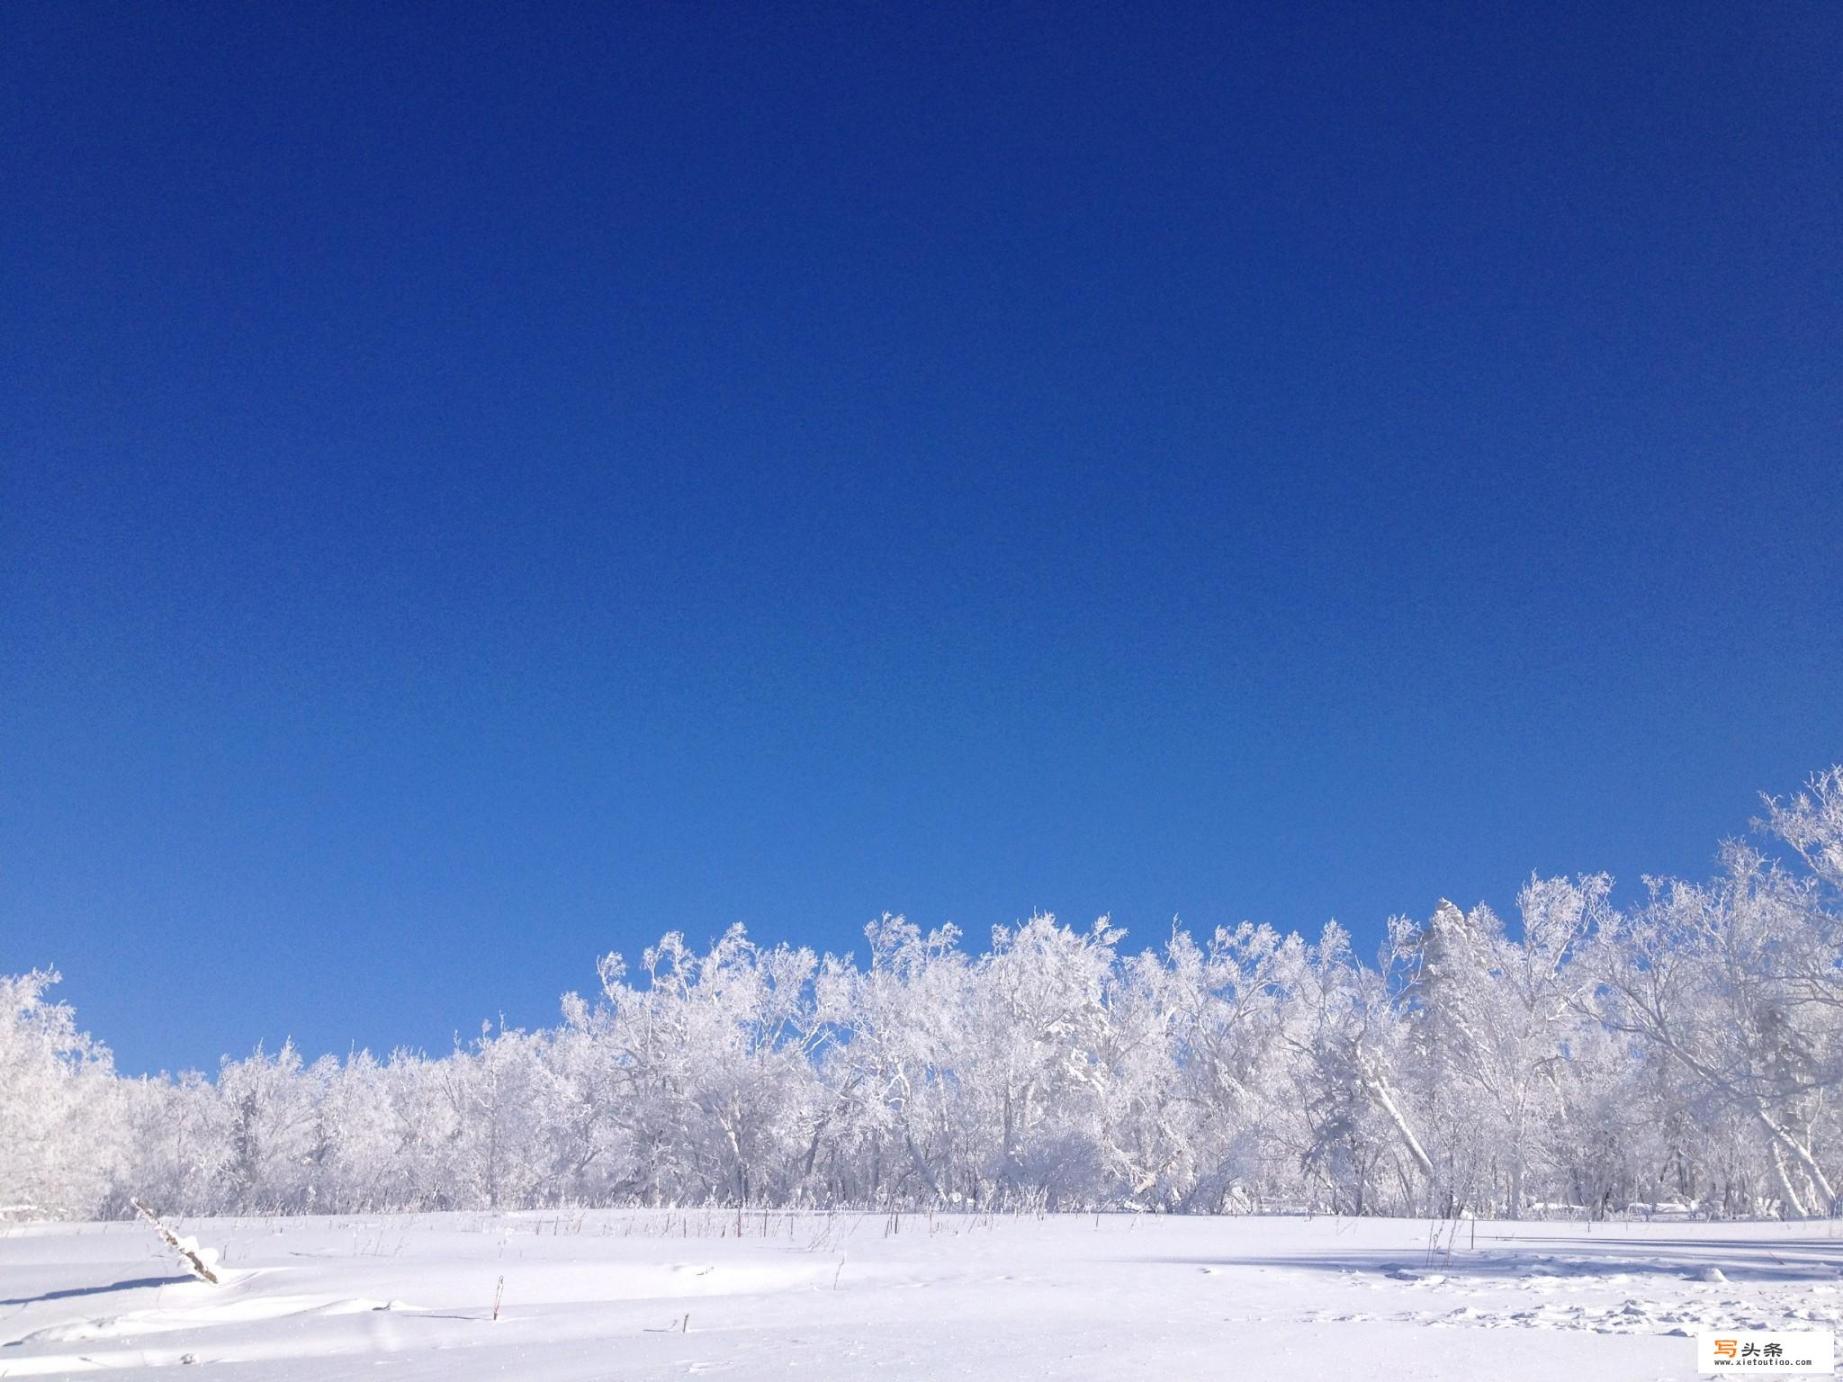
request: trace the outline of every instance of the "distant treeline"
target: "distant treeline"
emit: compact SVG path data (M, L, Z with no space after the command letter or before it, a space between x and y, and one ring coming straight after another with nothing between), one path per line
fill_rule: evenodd
M1642 903L1616 909L1607 877L1533 879L1520 891L1516 923L1442 902L1424 922L1393 918L1373 964L1331 923L1314 941L1248 923L1129 954L1106 919L1079 931L1038 915L969 955L951 926L926 933L896 916L869 925L867 962L753 942L737 927L702 952L669 934L629 971L617 955L601 960L597 998L567 997L558 1027L491 1030L439 1058L408 1051L304 1062L291 1047L223 1062L216 1075L123 1079L38 972L0 981L0 1211L18 1215L122 1215L137 1194L167 1213L288 1213L603 1204L1111 1208L1200 1213L1306 1209L1347 1213L1597 1214L1635 1202L1671 1201L1716 1216L1832 1214L1843 1165L1843 772L1834 768L1788 799L1767 799L1757 847L1730 842L1713 881L1650 880Z

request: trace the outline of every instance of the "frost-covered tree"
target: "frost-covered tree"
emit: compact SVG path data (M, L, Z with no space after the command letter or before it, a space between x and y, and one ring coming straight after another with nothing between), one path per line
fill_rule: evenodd
M441 1064L440 1083L447 1109L443 1124L452 1130L445 1141L446 1183L461 1204L498 1208L539 1202L548 1164L542 1141L546 1083L541 1077L544 1038L517 1030L485 1026L474 1043L460 1046Z
M1081 1202L1081 1191L1095 1182L1095 1146L1092 1136L1108 1074L1100 1056L1109 1038L1108 982L1120 933L1103 918L1082 934L1057 925L1053 917L1040 913L1018 928L994 927L992 949L975 967L970 1047L965 1065L981 1198L1040 1196L1048 1202Z
M597 1012L574 1000L569 1009L578 1044L571 1054L576 1078L608 1092L610 1126L602 1135L617 1135L622 1171L617 1190L653 1203L727 1198L745 1202L794 1196L803 1175L793 1147L803 1146L818 1122L821 1102L814 1058L830 1032L816 1009L813 987L818 961L810 949L758 948L737 925L701 954L674 932L642 955L643 984L629 983L622 959L610 954L600 963L604 1003Z
M814 1191L849 1202L874 1203L891 1196L912 1202L950 1202L978 1191L964 1136L959 1072L970 1016L972 975L954 927L943 927L924 935L904 918L887 915L865 928L870 953L865 970L836 960L826 965L815 984L820 1020L850 1039L829 1043L821 1063L825 1086L823 1141L810 1151L822 1183Z
M271 1057L259 1046L247 1059L223 1061L216 1086L227 1117L227 1155L222 1163L216 1208L235 1213L301 1212L310 1207L308 1188L315 1094L298 1052L289 1041Z
M1126 1105L1116 1115L1110 1140L1116 1161L1128 1169L1134 1198L1156 1190L1158 1206L1171 1210L1222 1209L1251 1203L1249 1193L1271 1181L1275 1159L1303 1160L1310 1152L1294 1121L1297 1048L1287 1045L1288 1017L1306 950L1302 939L1245 922L1235 928L1219 927L1203 946L1176 928L1160 960L1142 954L1127 972L1126 1021L1144 1033L1139 1049L1144 1064Z
M56 971L36 970L14 977L0 976L0 1213L57 1215L86 1211L102 1200L119 1150L115 1114L117 1089L107 1049L77 1029L71 1006L46 999L46 991L60 979Z
M1330 922L1315 945L1301 948L1291 957L1286 1042L1296 1058L1293 1095L1303 1124L1299 1155L1305 1203L1353 1213L1377 1212L1384 1205L1412 1213L1427 1199L1436 1171L1408 1101L1404 1072L1411 1050L1407 1025L1383 972L1363 965L1352 952L1348 931Z
M1720 1112L1755 1124L1785 1208L1791 1213L1830 1212L1837 1198L1816 1137L1832 1109L1838 1076L1836 1009L1806 995L1785 962L1805 946L1799 885L1750 850L1732 845L1724 851L1726 874L1706 885L1652 879L1647 902L1624 915L1608 915L1591 956L1597 968L1596 1015L1607 1028L1634 1036L1672 1063L1679 1076L1678 1103L1705 1102Z

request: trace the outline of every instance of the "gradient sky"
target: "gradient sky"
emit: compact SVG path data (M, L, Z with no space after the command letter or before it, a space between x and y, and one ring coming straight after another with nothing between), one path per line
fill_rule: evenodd
M1079 923L1110 910L1138 942L1246 917L1311 930L1335 915L1371 944L1391 911L1426 915L1439 895L1506 906L1529 871L1708 872L1718 839L1843 752L1843 7L1827 4L1341 6L84 5L11 2L0 15L0 972L56 963L81 1017L132 1071L201 1064L293 1035L307 1051L446 1045L488 1016L545 1024L609 948L633 953L668 927L848 948L884 909L971 933L1045 909Z

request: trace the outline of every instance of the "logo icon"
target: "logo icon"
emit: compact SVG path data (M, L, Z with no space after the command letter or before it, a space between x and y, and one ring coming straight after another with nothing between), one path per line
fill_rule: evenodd
M1698 1335L1698 1372L1704 1375L1726 1375L1764 1372L1789 1375L1834 1373L1834 1336L1827 1332L1720 1331Z

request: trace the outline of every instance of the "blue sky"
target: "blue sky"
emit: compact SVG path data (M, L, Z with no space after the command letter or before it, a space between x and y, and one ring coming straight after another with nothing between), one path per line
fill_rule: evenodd
M1311 930L1335 915L1369 942L1392 911L1425 914L1440 895L1507 906L1528 871L1699 872L1773 791L1843 756L1843 154L1835 6L685 6L113 7L15 3L0 12L0 447L0 972L55 962L82 1016L132 1070L198 1065L292 1034L308 1051L445 1045L487 1016L544 1024L601 952L745 921L756 936L842 949L883 909L984 933L1042 907L1079 922L1110 910L1138 942L1248 917Z

